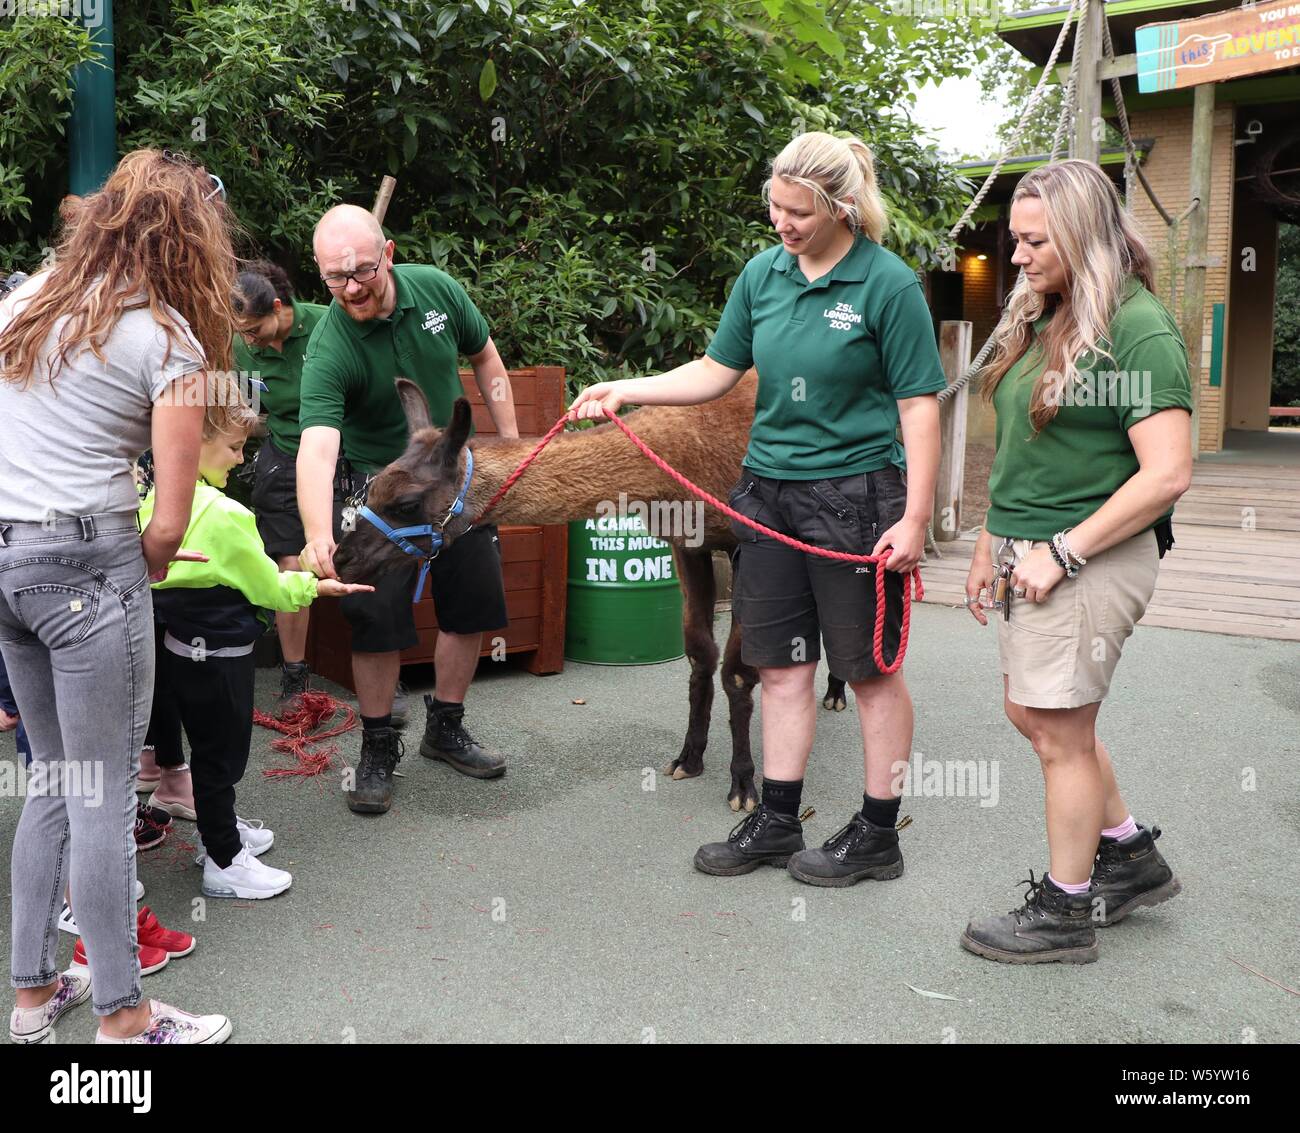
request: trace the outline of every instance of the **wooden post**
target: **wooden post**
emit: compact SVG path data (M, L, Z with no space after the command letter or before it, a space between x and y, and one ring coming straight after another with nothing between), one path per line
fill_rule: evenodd
M936 483L933 530L935 543L957 540L961 533L961 517L969 390L968 384L941 405L941 445L939 471ZM972 324L968 321L945 321L940 324L940 354L943 368L950 386L969 369L972 355Z
M1101 118L1101 87L1098 77L1098 69L1103 57L1102 19L1104 15L1102 7L1103 0L1086 0L1081 18L1074 28L1075 36L1081 36L1076 111L1073 157L1096 163L1099 159L1101 139L1098 135Z
M1202 377L1206 272L1209 262L1207 258L1212 164L1213 121L1216 84L1208 83L1194 86L1191 154L1190 159L1190 198L1199 202L1188 218L1182 302L1181 330L1187 350L1193 407L1192 423L1194 456L1199 456L1200 439L1199 430Z
M377 221L382 225L396 185L396 179L386 174L382 180L372 209L372 213Z

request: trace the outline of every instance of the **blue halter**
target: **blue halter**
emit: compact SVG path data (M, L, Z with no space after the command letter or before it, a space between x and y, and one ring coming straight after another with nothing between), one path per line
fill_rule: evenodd
M442 530L454 518L462 515L473 472L473 451L467 448L465 478L457 495L437 529L431 524L416 525L399 528L394 528L368 506L362 506L356 513L368 521L404 552L422 558L412 604L418 602L423 592L433 559L440 553L444 542ZM430 536L431 546L427 554L410 541L412 537Z

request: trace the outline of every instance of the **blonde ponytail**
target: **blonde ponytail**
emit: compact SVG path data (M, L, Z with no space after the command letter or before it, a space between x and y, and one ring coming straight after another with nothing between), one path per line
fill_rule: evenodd
M787 144L772 164L771 176L764 187L764 197L768 196L772 179L777 177L811 191L822 209L833 218L842 210L845 222L851 230L861 233L874 242L881 243L886 229L886 215L875 177L873 154L864 141L854 136L839 137L823 132L811 132L800 135Z

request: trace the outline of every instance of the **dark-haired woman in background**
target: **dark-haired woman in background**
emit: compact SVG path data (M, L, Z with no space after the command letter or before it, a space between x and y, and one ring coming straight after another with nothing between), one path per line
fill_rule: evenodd
M298 551L307 543L299 515L296 490L296 458L300 440L299 402L302 361L312 331L328 307L296 299L285 270L268 261L253 261L238 276L232 302L237 336L234 353L236 366L260 380L260 409L266 413L268 432L256 456L252 506L266 551L282 570L299 571ZM280 708L308 688L309 672L305 658L310 606L293 613L277 612L276 620L283 660ZM336 527L342 503L336 500Z

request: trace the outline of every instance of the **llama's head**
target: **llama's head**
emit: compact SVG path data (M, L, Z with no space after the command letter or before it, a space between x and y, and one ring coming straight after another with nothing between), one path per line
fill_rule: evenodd
M468 400L460 398L455 402L450 423L444 430L432 426L427 402L418 385L404 378L398 378L395 386L408 422L409 438L406 452L371 480L365 505L395 530L429 524L441 536L444 549L467 530L473 514L449 515L464 480L464 451L473 420ZM396 544L374 524L358 514L354 530L344 535L335 553L334 564L341 580L366 583L383 573L411 565L419 560ZM430 534L407 536L407 541L426 554L431 546Z

